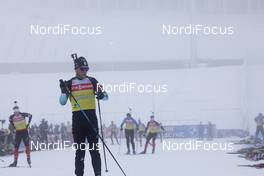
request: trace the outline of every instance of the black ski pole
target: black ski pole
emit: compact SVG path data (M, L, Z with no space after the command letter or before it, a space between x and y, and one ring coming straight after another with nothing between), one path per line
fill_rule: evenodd
M67 90L68 95L72 97L72 99L73 99L80 110L81 112L87 120L90 126L95 134L102 142L105 147L108 151L111 156L116 163L123 174L125 176L127 176L123 169L111 151L104 141L102 137L99 135L97 131L93 126L87 115L83 109L82 109L80 105L76 99L72 94L71 91L69 91L67 86L63 80L60 80L61 83L63 83Z
M104 135L102 122L101 113L100 103L98 99L97 103L98 101L98 106L99 116L100 122L101 134L103 141L104 139ZM105 146L103 145L104 160L105 164L105 172L108 172L107 162L106 157Z

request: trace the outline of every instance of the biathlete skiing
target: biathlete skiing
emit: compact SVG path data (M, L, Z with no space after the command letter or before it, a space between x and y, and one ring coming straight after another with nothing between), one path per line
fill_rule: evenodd
M15 105L13 108L14 113L9 117L9 121L12 126L14 127L15 131L15 136L14 155L14 159L13 163L8 166L11 167L17 167L19 152L19 148L22 140L23 140L25 148L25 152L27 157L27 161L30 167L31 167L30 148L30 140L28 130L29 127L32 119L32 115L28 113L24 112L20 112L18 105L17 106L17 101L14 101ZM28 121L25 119L28 118Z
M158 134L161 128L164 132L164 129L158 122L154 120L154 115L152 115L150 116L150 120L147 124L147 128L146 126L145 133L147 134L146 139L146 141L144 149L140 154L146 154L148 145L151 140L152 140L152 154L156 153L155 152L156 143L155 142Z
M106 92L104 92L102 87L95 78L86 75L89 69L87 60L83 57L78 57L76 53L72 55L74 62L75 76L69 80L65 82L60 81L60 87L61 91L60 102L61 105L66 105L68 98L71 103L72 109L72 132L74 141L77 145L76 144L75 165L75 176L84 176L84 164L85 152L84 147L86 139L87 139L89 146L93 146L93 149L89 149L91 157L92 166L94 171L94 176L101 176L101 159L99 151L98 138L98 122L96 114L96 99L101 100L107 100L108 96ZM82 114L85 113L86 115Z
M131 142L133 153L134 154L136 154L135 147L134 135L134 131L135 129L138 130L138 125L136 121L131 115L131 113L127 113L126 116L126 117L121 124L120 128L121 132L123 129L123 125L125 125L125 133L127 149L127 153L125 154L130 154L130 144Z

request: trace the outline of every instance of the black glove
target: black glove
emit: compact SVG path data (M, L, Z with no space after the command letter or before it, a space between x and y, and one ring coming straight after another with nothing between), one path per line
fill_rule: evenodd
M67 93L66 82L65 82L61 80L60 81L60 85L61 93L67 94L65 93Z
M123 128L120 128L120 131L123 131Z
M97 95L96 99L97 98L99 100L103 99L105 97L104 92L98 92Z

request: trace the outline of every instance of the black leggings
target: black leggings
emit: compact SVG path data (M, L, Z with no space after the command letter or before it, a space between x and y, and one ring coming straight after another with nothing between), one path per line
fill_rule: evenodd
M26 130L22 130L24 131L17 131L15 137L15 143L14 156L14 160L18 161L16 160L18 160L19 151L19 147L21 143L22 139L23 140L25 147L25 151L28 159L29 157L30 159L30 149L29 145L30 141L28 131Z
M22 140L23 140L25 146L29 146L29 141L30 143L29 139L29 135L27 130L23 130L25 131L17 131L15 137L15 148L19 148L20 145Z
M147 151L148 143L149 145L151 138L152 140L152 144L151 144L153 148L152 149L152 153L156 152L155 151L155 145L156 147L155 142L157 135L157 133L149 133L146 138L145 148L144 149L144 153L148 152Z
M152 138L152 145L155 145L155 141L157 137L157 133L149 133L146 138L146 143L149 143Z
M72 130L74 141L76 145L75 166L75 172L76 176L83 176L84 172L84 166L85 150L82 149L86 146L83 145L86 141L87 138L88 144L86 148L89 149L90 154L92 162L92 164L95 175L97 175L101 173L101 161L98 144L98 138L96 134L97 133L98 133L98 124L95 110L87 110L85 111L92 124L90 124L80 111L76 112L73 112L72 126ZM93 127L96 132L96 133L92 129Z
M132 148L134 152L135 150L134 135L134 129L131 130L125 129L126 145L127 143L127 150L130 151L130 142L132 144Z

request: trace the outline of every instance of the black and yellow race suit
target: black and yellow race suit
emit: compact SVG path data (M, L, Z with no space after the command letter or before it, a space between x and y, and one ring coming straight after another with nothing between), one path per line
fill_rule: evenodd
M85 150L83 150L84 146L83 146L87 138L88 146L92 161L92 165L94 170L95 175L100 175L101 171L101 161L98 144L98 138L96 133L98 133L98 125L96 113L96 104L95 95L97 91L102 91L100 88L96 79L92 77L87 77L83 79L77 78L79 77L75 77L67 82L68 89L78 102L78 105L70 95L69 99L71 103L72 111L72 132L74 141L76 144L75 167L75 174L78 176L83 176L84 172L84 166ZM81 111L82 109L86 114L89 119L89 122L86 118Z
M30 147L29 145L30 141L28 131L28 127L31 121L32 117L32 115L28 113L25 113L20 112L12 114L9 118L9 121L12 125L16 131L15 138L15 143L14 156L14 160L17 161L18 159L19 147L21 143L22 139L23 140L25 147L26 150L25 150L28 160L30 157ZM29 119L28 122L26 121L26 117L30 118Z

